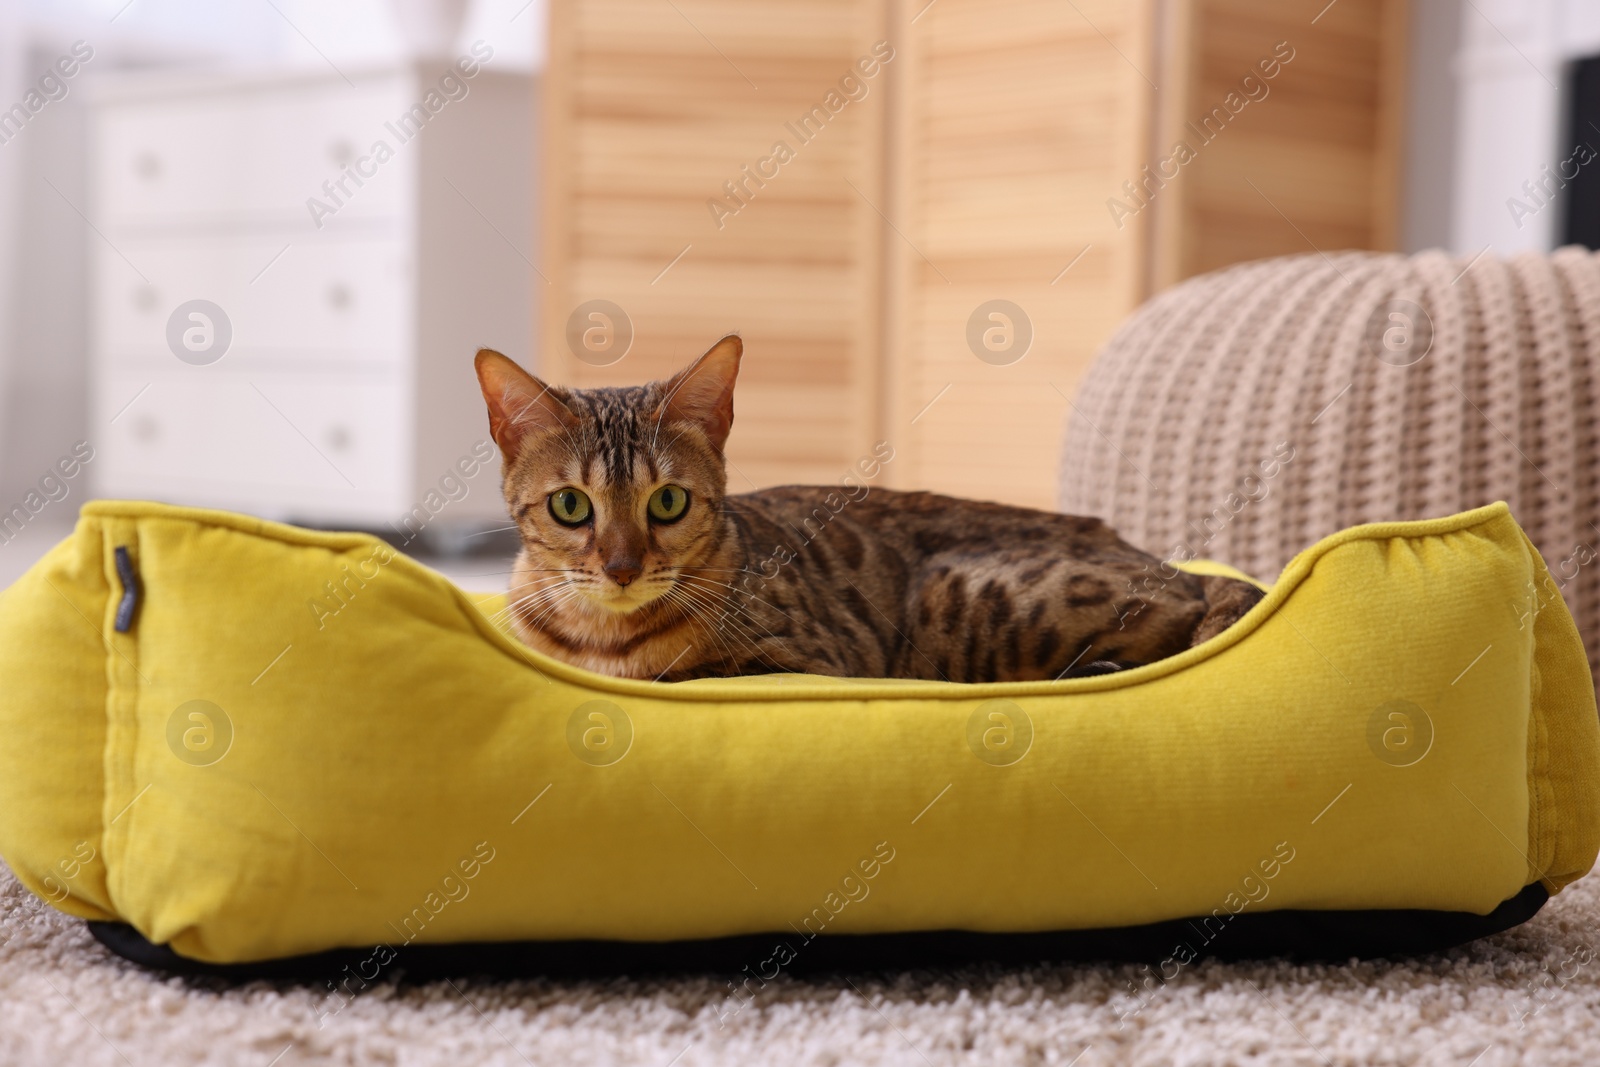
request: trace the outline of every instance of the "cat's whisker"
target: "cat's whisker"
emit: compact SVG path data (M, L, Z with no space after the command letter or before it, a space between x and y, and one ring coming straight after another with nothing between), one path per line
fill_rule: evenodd
M767 659L770 663L770 658L762 648L761 642L765 640L780 640L768 631L756 632L748 625L735 616L727 615L721 621L733 628L729 632L740 638L751 650L753 655L759 659Z
M725 638L730 638L738 642L747 650L749 656L758 660L765 658L764 654L751 639L735 630L728 630L718 624L713 624L709 617L709 606L697 603L684 587L675 587L669 595L682 605L691 620L699 625L721 648L728 664L735 674L743 675L738 669L739 656Z
M544 576L531 579L525 582L519 583L518 588L523 588L531 586L542 587L551 584L566 582L570 580L565 576L557 575L555 576Z
M722 647L726 656L731 660L736 658L731 648L723 639L718 627L713 626L709 618L708 605L699 603L684 587L674 586L663 597L678 605L687 617L707 631Z
M703 621L694 607L685 600L680 592L675 589L669 589L662 597L663 602L677 609L679 615L692 625L703 627ZM723 654L731 658L731 652L723 645ZM716 640L716 634L711 635Z
M524 623L531 629L536 629L547 619L552 617L564 605L582 595L581 590L573 589L555 595L534 613L524 617Z
M753 626L754 620L747 615L741 619L742 608L732 610L725 604L721 604L723 609L718 618L718 628L741 638L754 647L759 647L759 642L766 639L781 640L764 627L759 631ZM717 605L708 605L709 611Z
M733 597L712 590L709 586L715 586L720 583L709 582L699 585L683 583L678 586L687 595L691 595L712 607L722 607L725 619L739 623L739 615L744 614L748 619L748 609L743 605L735 602ZM769 631L765 636L774 637ZM679 577L693 577L688 574Z
M524 606L533 599L528 596L508 605L490 617L490 621L497 625L506 622Z
M521 529L517 524L478 531L467 535L464 539L471 539L505 531Z
M553 602L537 612L528 615L522 620L525 626L531 630L536 630L545 626L554 616L558 612L565 600Z
M737 613L731 610L726 598L720 597L703 588L691 586L678 586L678 592L695 606L696 615L708 616L711 610L719 606L723 608L723 613L712 628L714 633L725 633L743 644L754 658L771 660L758 644L763 638L778 639L772 633L757 634L738 617Z
M563 578L539 579L542 584L523 595L511 601L502 609L491 616L491 620L497 622L531 601L551 595L560 589L561 585L566 584L567 580Z
M684 579L697 581L713 586L717 586L748 597L776 611L792 622L797 621L776 605L754 593L739 588L729 583L723 583L686 573L679 576Z
M538 588L521 594L508 602L496 615L504 614L514 609L521 604L538 597L554 586L550 587Z
M519 592L525 590L534 590L553 587L569 581L565 576L546 576L519 583L513 587L512 592Z

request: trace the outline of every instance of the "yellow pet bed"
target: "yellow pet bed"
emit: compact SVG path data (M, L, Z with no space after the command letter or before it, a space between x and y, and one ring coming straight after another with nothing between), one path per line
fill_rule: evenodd
M1305 951L1304 930L1369 932L1372 949L1427 945L1407 935L1437 916L1442 943L1513 925L1590 867L1600 846L1600 733L1584 648L1543 563L1502 503L1443 519L1350 528L1302 552L1243 623L1172 659L1124 673L1054 682L974 685L784 676L662 684L606 678L541 657L491 622L495 598L474 598L368 535L314 532L233 514L126 501L88 504L76 529L0 600L0 852L26 886L64 911L174 960L234 965L384 945L387 959L427 946L517 942L610 945L621 966L663 944L783 945L746 959L769 970L839 946L945 930L988 955L1026 935L1108 931L1095 943L1116 956L1117 931L1187 931L1190 950Z

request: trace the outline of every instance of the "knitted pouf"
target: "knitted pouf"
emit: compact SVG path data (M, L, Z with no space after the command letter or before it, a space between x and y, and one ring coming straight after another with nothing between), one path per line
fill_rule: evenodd
M1061 473L1061 507L1068 512L1102 516L1130 541L1161 556L1215 558L1269 580L1298 550L1339 529L1363 522L1441 516L1504 498L1541 551L1584 636L1592 669L1600 669L1600 256L1572 247L1552 254L1465 260L1434 251L1411 256L1360 253L1314 254L1249 263L1189 280L1151 299L1124 324L1099 354L1070 410ZM1553 590L1528 590L1524 603L1505 605L1518 615L1536 611Z

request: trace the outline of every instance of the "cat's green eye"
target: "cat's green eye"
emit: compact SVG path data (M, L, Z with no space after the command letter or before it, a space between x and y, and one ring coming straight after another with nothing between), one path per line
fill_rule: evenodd
M681 517L688 506L689 498L687 491L678 486L669 484L658 488L649 498L648 509L651 517L661 522L672 522Z
M576 488L566 487L553 492L549 498L549 509L553 517L560 523L570 526L580 525L588 521L591 515L591 503L586 494Z

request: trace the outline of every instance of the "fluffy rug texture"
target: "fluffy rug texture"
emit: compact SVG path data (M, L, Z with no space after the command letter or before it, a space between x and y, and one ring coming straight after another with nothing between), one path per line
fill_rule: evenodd
M111 956L90 938L85 927L41 904L0 866L0 1064L145 1065L217 1064L286 1067L302 1064L489 1065L836 1065L1255 1064L1592 1065L1600 1062L1600 961L1593 949L1600 926L1600 875L1577 882L1522 928L1441 955L1411 960L1324 965L1199 963L1165 982L1140 965L1075 965L779 979L745 1000L731 998L727 975L589 982L459 980L424 984L387 981L344 1001L313 984L266 983L232 986L160 978Z

